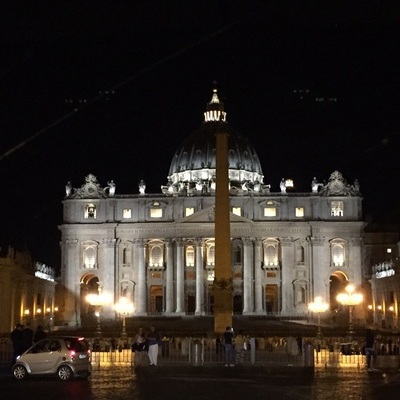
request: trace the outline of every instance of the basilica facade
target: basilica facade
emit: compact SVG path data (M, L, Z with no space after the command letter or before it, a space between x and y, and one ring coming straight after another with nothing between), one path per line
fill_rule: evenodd
M305 193L295 193L291 179L282 179L279 190L275 192L266 184L257 152L247 139L233 130L227 122L224 106L214 88L211 100L206 107L203 124L178 147L172 158L166 181L158 194L147 194L144 181L139 182L137 194L119 194L114 180L102 185L93 174L88 174L80 187L75 188L68 182L63 203L63 222L60 226L62 259L61 272L62 302L59 313L64 325L79 326L97 306L104 317L116 317L115 305L123 301L132 305L129 315L201 316L212 314L214 309L215 240L216 132L221 129L229 134L229 174L232 295L233 313L240 315L277 315L290 318L306 316L308 303L318 296L330 304L331 311L337 308L336 295L349 281L359 289L362 284L362 241L364 225L362 218L362 198L357 180L350 185L340 171L333 171L324 184L310 176L310 190ZM87 302L88 294L96 294L97 302Z

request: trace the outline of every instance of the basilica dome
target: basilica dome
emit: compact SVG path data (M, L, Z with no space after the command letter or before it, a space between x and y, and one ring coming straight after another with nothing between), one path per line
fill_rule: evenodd
M229 179L231 191L248 192L261 191L263 183L263 173L259 159L254 148L247 139L232 129L226 121L226 114L223 103L219 99L215 88L211 100L207 105L202 126L185 140L174 154L170 167L167 186L162 189L170 193L192 192L197 191L203 194L212 192L215 188L216 164L216 133L228 133L228 143Z

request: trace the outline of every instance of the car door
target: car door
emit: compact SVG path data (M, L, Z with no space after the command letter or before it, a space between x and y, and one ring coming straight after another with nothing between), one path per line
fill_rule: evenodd
M51 340L45 339L35 344L30 350L21 357L21 361L27 364L32 374L38 374L42 373L47 370L49 348Z

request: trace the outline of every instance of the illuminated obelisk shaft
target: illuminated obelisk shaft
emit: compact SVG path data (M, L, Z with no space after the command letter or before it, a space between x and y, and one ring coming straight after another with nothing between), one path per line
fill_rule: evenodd
M228 138L229 136L224 123L219 123L216 134L216 184L215 231L215 268L214 291L214 332L220 334L224 332L227 326L232 326L233 297L231 258L230 218L229 187L228 164Z

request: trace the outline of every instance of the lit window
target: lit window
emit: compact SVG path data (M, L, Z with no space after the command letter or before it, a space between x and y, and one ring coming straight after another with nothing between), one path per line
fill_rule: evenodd
M193 246L188 246L186 249L186 265L189 266L194 266L195 252Z
M392 249L391 248L387 248L387 250L386 250L388 254L392 253Z
M186 217L191 215L194 214L194 208L192 207L186 207L185 211L185 215Z
M92 269L95 268L96 264L96 247L92 246L89 246L84 249L84 257L83 255L84 261L84 268L88 269Z
M207 247L207 265L214 265L215 263L215 247L214 245Z
M304 217L304 208L302 207L296 207L295 210L295 216L298 217Z
M84 215L85 219L95 219L96 217L96 206L93 204L86 204L85 209L85 213Z
M210 281L214 281L215 275L215 274L214 270L208 270L207 273L207 280Z
M150 210L150 217L153 218L162 218L163 214L162 211L164 211L160 208L153 208L151 209Z
M263 244L263 268L267 269L272 267L275 268L279 265L279 241L273 238L269 239L265 240Z
M159 267L163 265L163 250L161 246L157 245L157 246L152 247L150 251L150 266L157 267Z
M232 207L232 213L236 215L241 216L241 207Z
M343 201L332 201L331 204L331 216L337 216L341 217L344 215L343 208Z
M276 215L276 208L274 207L265 207L264 210L264 216L267 217L275 217Z
M345 246L344 242L340 241L341 242L335 241L331 243L331 253L332 265L336 267L343 267L345 264Z
M124 209L123 212L123 217L124 219L128 219L131 218L132 214L132 210L130 209Z
M274 266L278 265L278 261L277 246L272 244L269 244L265 246L264 251L264 261L267 266Z

